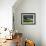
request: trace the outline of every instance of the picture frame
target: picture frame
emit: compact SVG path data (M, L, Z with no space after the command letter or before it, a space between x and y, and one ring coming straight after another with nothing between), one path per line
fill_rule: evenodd
M21 24L26 25L32 25L36 24L36 13L21 13Z

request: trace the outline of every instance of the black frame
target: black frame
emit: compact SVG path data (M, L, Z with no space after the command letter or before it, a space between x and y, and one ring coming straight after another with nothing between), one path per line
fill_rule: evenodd
M36 13L21 13L21 24L24 25L35 25L36 23ZM30 18L30 21L32 18L32 22L28 23L30 22L24 22L23 19L24 21L24 16L27 16L28 20ZM28 17L29 15L30 17ZM31 16L32 16L33 17L31 17Z

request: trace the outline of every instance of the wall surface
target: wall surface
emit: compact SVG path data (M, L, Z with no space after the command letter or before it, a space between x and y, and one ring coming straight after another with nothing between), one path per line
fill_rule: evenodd
M42 39L41 38L42 42L42 46L46 46L46 0L42 0L41 3L41 37Z
M6 27L10 29L12 28L12 7L16 1L17 0L0 0L0 27Z
M18 30L18 32L22 32L24 37L25 38L30 39L35 41L36 46L41 46L41 30L40 21L40 17L41 13L40 15L41 8L41 4L40 0L22 0L24 1L20 0L21 1L18 0L18 2L17 1L13 7L14 20L16 20L14 22L15 26L15 30ZM36 24L34 25L22 25L21 22L21 13L36 13ZM19 2L19 4L17 3Z

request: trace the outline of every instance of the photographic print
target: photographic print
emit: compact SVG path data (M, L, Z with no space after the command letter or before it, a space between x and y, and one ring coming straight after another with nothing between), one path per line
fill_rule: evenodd
M34 13L21 13L21 24L30 25L31 23L31 25L36 23L36 14Z

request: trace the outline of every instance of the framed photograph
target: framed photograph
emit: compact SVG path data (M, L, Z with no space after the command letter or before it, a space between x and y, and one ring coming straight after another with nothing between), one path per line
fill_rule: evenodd
M21 24L26 25L32 25L36 24L36 13L21 13Z

